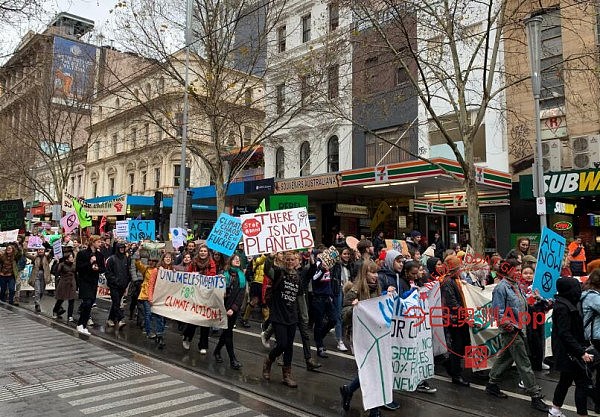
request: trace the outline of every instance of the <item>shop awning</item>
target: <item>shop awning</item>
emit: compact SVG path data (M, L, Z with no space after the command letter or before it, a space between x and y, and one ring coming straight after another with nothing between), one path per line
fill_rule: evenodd
M154 204L154 196L127 195L127 204L131 206L152 207ZM88 203L100 203L114 199L114 198L118 196L103 196L84 200ZM214 205L192 204L192 209L197 210L216 211L216 206ZM173 199L170 197L165 197L163 200L163 208L172 208L173 203Z

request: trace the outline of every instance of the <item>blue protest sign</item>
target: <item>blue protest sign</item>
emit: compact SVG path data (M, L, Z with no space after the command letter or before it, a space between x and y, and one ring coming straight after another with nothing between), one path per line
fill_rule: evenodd
M540 295L545 298L553 298L556 293L556 281L560 278L560 274L566 246L566 239L545 226L541 238L538 253L533 286L534 290L539 290Z
M155 240L155 220L129 220L128 225L128 232L127 241L132 242L136 242L144 240Z
M211 249L230 257L234 252L238 243L242 237L241 219L224 213L222 213L210 233L206 241L206 245Z

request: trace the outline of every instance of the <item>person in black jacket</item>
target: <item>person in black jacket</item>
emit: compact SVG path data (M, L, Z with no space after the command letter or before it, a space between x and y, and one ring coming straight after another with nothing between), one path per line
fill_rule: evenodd
M560 371L560 378L555 390L552 403L552 407L549 411L548 416L565 417L560 408L563 404L570 386L575 382L575 402L578 416L587 416L587 394L593 385L584 368L585 363L593 362L593 356L585 352L585 340L583 328L583 319L577 306L582 290L578 280L568 277L558 279L556 285L558 293L555 297L553 316L552 335L551 339L556 371Z
M107 327L113 327L116 325L118 330L126 325L123 311L121 307L121 301L125 291L131 281L130 266L130 259L125 252L126 246L123 242L116 243L116 253L110 256L107 261L105 274L108 286L110 290L111 302L111 307L107 322Z
M87 328L91 313L91 309L97 294L97 290L99 275L105 271L105 261L103 256L99 249L101 245L100 237L96 235L92 235L88 240L88 248L78 252L76 260L77 284L79 291L79 297L82 301L80 309L80 314L77 329L79 333L88 335L90 334Z

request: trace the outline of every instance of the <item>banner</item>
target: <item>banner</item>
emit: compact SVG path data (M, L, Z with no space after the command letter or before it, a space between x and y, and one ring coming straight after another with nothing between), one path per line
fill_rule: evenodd
M107 299L110 300L110 290L107 284L107 281L104 274L100 274L99 277L98 281L97 294L97 298Z
M538 253L533 286L533 289L537 289L543 298L554 298L556 291L556 282L560 276L561 269L566 247L566 239L545 226L542 232Z
M306 207L247 214L241 216L245 255L252 256L259 255L265 253L279 252L314 247L314 242L310 226L308 214Z
M154 220L128 220L128 230L127 241L132 242L137 242L145 240L155 240L155 233L156 233Z
M28 241L27 248L30 249L45 249L43 244L45 240L41 237L31 235L33 236L29 236Z
M120 220L116 221L116 227L114 232L116 237L125 239L128 237L129 233L129 221L127 220Z
M15 230L4 231L0 231L0 244L8 243L12 242L16 242L18 237L19 229L15 229Z
M159 268L158 274L155 286L152 312L158 315L194 325L210 327L227 328L227 319L224 302L226 284L224 276L206 276L201 274L170 270Z
M187 241L187 230L183 228L170 228L170 233L172 245L176 250L185 245Z
M126 214L127 202L127 195L121 195L117 196L113 199L105 201L101 203L86 203L83 199L79 199L63 190L62 210L66 212L74 212L73 199L77 200L90 216L122 216Z
M23 228L25 213L22 199L17 199L13 200L8 200L0 201L0 230L6 231L7 230L19 229Z
M82 228L91 227L92 225L92 221L91 217L87 212L83 206L75 199L73 199L73 207L78 218L79 224Z
M221 253L227 256L231 256L234 252L242 236L241 220L238 218L222 212L217 221L213 227L206 241L207 247L213 250Z

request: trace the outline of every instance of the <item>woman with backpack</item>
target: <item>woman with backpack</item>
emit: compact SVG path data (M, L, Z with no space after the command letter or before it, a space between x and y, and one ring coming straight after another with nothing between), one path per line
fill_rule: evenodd
M581 296L581 308L583 317L584 339L592 343L596 350L600 349L600 269L595 269L589 276L584 286L584 290ZM596 372L596 376L594 398L596 412L600 412L600 372Z

